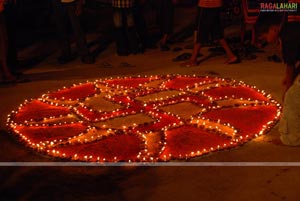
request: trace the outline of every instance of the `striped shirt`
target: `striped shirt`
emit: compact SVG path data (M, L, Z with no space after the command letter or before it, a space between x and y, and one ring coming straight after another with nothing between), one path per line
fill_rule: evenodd
M199 0L198 6L200 7L209 8L214 8L221 7L222 5L222 0Z
M245 23L249 24L253 24L257 21L260 11L259 3L257 1L249 0L242 0L242 6L243 10L244 18Z
M129 8L133 7L134 3L134 0L112 0L112 7L119 8Z

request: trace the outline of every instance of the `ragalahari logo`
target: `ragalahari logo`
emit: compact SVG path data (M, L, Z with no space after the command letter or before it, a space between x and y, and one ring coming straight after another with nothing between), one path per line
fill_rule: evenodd
M260 3L260 11L263 12L297 12L298 7L298 3L289 2L289 3L272 3L273 2L263 3L264 2Z

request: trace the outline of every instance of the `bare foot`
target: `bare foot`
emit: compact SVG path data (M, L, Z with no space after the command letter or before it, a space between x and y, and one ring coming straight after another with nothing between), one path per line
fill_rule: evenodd
M236 64L240 62L237 56L235 56L231 58L226 61L225 64Z

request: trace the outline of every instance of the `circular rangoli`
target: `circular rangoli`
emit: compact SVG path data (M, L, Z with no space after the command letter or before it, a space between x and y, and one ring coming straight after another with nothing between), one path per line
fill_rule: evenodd
M118 161L166 161L172 159L185 159L240 145L251 139L267 132L276 122L280 115L280 105L264 92L237 80L209 77L174 75L166 75L164 76L147 76L112 78L83 83L45 94L38 98L27 101L9 115L7 121L10 128L28 146L48 155L72 160L85 161L107 161L111 162Z

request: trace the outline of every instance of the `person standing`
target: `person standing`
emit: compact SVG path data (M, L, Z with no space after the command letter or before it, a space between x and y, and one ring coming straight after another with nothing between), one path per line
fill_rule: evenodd
M286 68L284 78L282 83L284 88L284 92L283 96L284 100L283 111L281 119L279 125L280 138L283 144L291 146L300 146L300 100L299 102L300 94L300 76L299 72L300 70L299 66L300 56L300 43L299 39L300 29L300 21L288 21L288 22L281 31L279 26L274 26L270 28L269 33L269 41L276 38L278 34L281 39L281 45L284 61L286 64Z
M243 20L241 24L241 41L242 45L244 44L245 40L245 36L247 25L250 25L251 27L251 45L256 46L257 44L256 26L256 22L258 18L260 10L259 9L259 4L255 1L246 0L242 0L242 4Z
M113 18L115 29L115 33L117 49L117 54L120 56L126 56L132 53L136 54L142 51L139 47L139 37L136 30L134 18L133 14L134 0L112 0L113 14Z
M66 17L68 18L72 26L73 31L75 38L78 52L81 58L81 61L86 64L91 64L95 62L95 58L91 55L87 46L85 35L81 26L79 16L81 15L83 7L83 0L52 0L52 3L56 22L57 30L59 37L59 43L61 51L61 55L58 59L59 64L64 64L74 59L71 52L71 48L70 39L68 33L67 25L67 21Z
M199 0L198 6L197 21L196 41L190 61L183 63L182 66L189 67L193 66L197 66L197 57L200 50L203 44L209 41L210 37L211 38L218 41L224 49L227 55L228 59L225 64L231 64L238 63L239 61L238 57L233 53L228 44L224 38L224 31L221 24L220 15L220 10L222 6L222 0Z
M133 15L135 23L135 28L136 26L137 33L140 39L139 44L139 46L142 52L147 48L149 48L153 47L153 45L150 37L148 32L146 20L144 14L145 10L144 8L146 4L146 0L136 0L135 3L135 5L133 7Z
M299 64L300 60L300 43L299 39L300 29L300 11L299 7L300 3L300 0L290 0L289 3L297 3L297 12L290 12L284 17L287 23L281 26L273 26L270 31L274 33L274 37L280 36L281 42L281 47L284 60L286 64L286 68L285 75L283 80L284 92L284 100L283 111L281 119L279 123L279 129L281 142L286 145L291 146L300 146L300 101L299 102L300 94L300 68Z
M261 18L258 21L262 28L259 38L269 43L277 43L278 41L281 46L282 54L285 65L286 65L284 77L282 82L283 88L283 110L279 125L280 140L284 145L293 146L300 146L300 100L299 102L300 94L300 69L299 65L300 59L300 42L299 38L300 32L300 11L298 6L297 11L286 12L282 14L280 13L267 13L262 16L266 19ZM290 3L300 3L300 0L291 0Z

